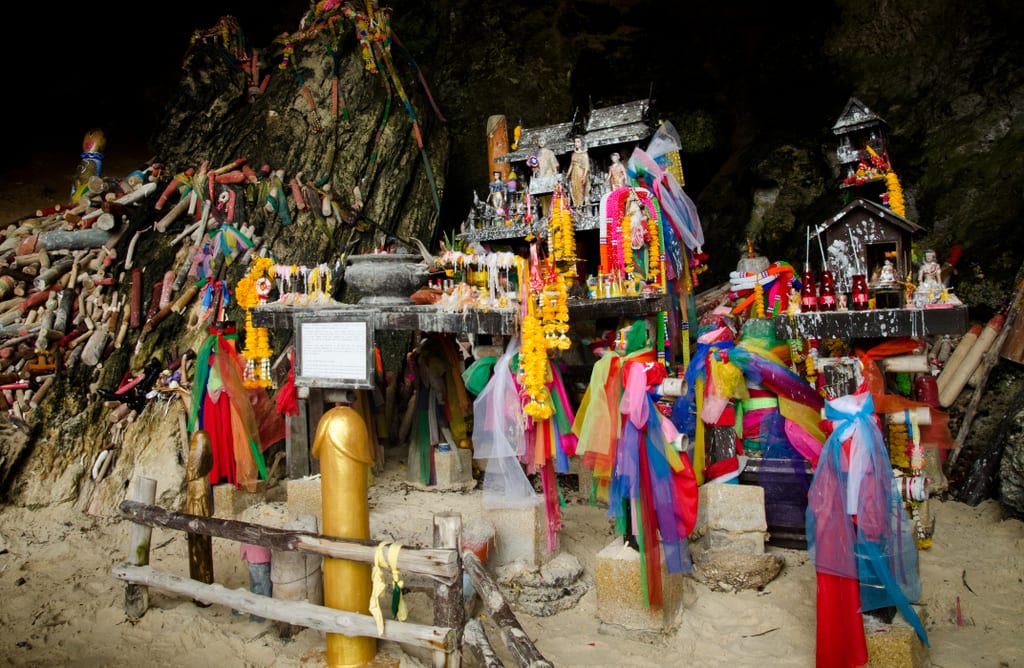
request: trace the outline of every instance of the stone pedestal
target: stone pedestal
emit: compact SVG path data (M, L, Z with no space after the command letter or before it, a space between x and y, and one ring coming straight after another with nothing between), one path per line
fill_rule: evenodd
M719 550L731 550L755 554L763 554L767 533L767 524L765 510L765 493L762 487L751 485L724 484L705 484L698 488L698 514L694 530L691 537L694 551Z
M693 583L685 574L668 574L662 560L662 574L663 605L659 608L645 607L643 587L641 581L641 554L627 544L621 537L617 538L597 554L595 562L595 581L597 604L597 616L602 623L601 633L626 634L648 640L654 640L664 634L671 632L677 625L677 619L685 604L686 595Z
M261 480L256 483L255 490L250 492L244 489L237 489L234 485L225 483L212 486L213 506L211 516L224 519L237 519L247 508L265 501L266 481Z
M323 595L322 556L294 550L274 550L272 554L271 567L271 576L273 597L285 600L304 601L317 605L323 605ZM319 522L314 515L304 515L288 523L285 528L319 533Z
M537 567L553 556L558 550L548 550L546 522L546 513L542 502L532 506L521 508L497 509L484 509L484 516L493 523L495 530L495 542L490 561L491 565L496 567L518 562Z
M287 481L287 503L288 517L295 518L306 516L311 516L315 518L319 527L322 522L322 505L321 482L320 476L311 476Z
M930 665L930 652L913 629L898 615L890 625L868 615L864 615L865 636L869 660L865 667L870 668L925 668ZM918 608L919 617L922 613Z
M472 472L473 457L472 450L465 448L450 447L445 450L433 449L434 474L431 486L441 490L472 489L475 485ZM409 447L409 451L406 463L406 477L409 482L418 485L423 485L420 468L419 446L414 444Z

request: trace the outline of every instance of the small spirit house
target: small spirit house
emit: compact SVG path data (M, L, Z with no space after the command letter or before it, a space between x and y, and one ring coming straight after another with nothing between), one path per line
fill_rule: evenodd
M813 233L817 243L828 256L828 264L834 275L837 292L849 291L853 275L864 275L880 302L879 307L901 307L905 288L912 270L911 259L911 237L923 228L885 207L872 201L858 198L850 203L834 216L818 225Z
M857 98L851 97L841 115L832 128L833 132L838 138L837 156L840 167L840 188L853 188L884 181L885 174L889 167L888 144L888 125Z

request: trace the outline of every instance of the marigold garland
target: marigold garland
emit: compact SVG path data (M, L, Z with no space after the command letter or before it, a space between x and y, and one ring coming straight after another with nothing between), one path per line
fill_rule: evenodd
M754 294L755 296L753 304L753 317L760 319L765 317L764 290L762 284L756 280L754 282Z
M567 199L561 185L558 185L552 198L552 212L549 219L548 240L549 255L559 261L576 262L576 247L574 226L571 211L567 204Z
M895 172L889 171L885 176L888 195L888 201L890 209L899 215L905 217L906 213L903 192L898 177Z
M556 270L555 263L549 258L547 265L545 288L539 297L541 310L541 320L546 348L551 349L568 350L571 346L571 342L567 335L569 329L568 302L568 296L564 276Z
M631 225L632 223L630 215L624 215L621 221L620 249L621 255L621 266L623 271L623 275L626 281L630 281L634 271L634 261L632 248L632 244L627 240L631 239Z
M538 420L547 419L553 415L554 409L547 386L548 362L543 329L531 305L530 312L522 320L522 345L519 358L520 384L523 388L526 400L523 409L526 414Z
M243 379L243 385L250 388L271 387L270 359L272 352L269 343L268 329L254 327L252 321L252 308L266 302L273 286L272 279L275 265L272 258L257 257L252 260L248 274L238 281L235 291L237 304L246 310L246 324L245 345L242 356L246 363Z
M655 282L660 286L661 273L660 272L660 256L661 252L659 223L657 217L652 217L648 219L648 235L649 239L648 254L649 254L647 278L651 281Z

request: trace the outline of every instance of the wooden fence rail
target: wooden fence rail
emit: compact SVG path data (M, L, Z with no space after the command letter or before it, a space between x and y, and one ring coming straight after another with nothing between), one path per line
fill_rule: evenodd
M501 632L501 638L521 668L550 668L552 664L543 657L523 630L494 581L490 578L479 559L469 550L460 558L462 522L459 513L440 513L434 516L434 548L403 547L396 561L406 583L418 580L434 585L434 626L385 619L383 632L379 632L374 617L300 601L283 600L157 571L149 566L150 528L159 527L200 535L220 537L280 551L299 551L331 558L374 564L378 543L369 540L343 539L301 530L276 528L245 522L170 511L151 504L155 498L155 481L142 477L135 482L135 499L123 501L119 506L122 515L133 522L128 562L111 570L114 577L126 582L125 608L129 618L140 619L148 607L148 586L186 596L200 603L225 605L241 612L329 633L357 637L374 637L431 651L434 668L460 668L463 641L475 653L483 666L496 668L502 665L491 648L479 620L466 621L463 594L463 566Z
M130 618L139 619L148 607L148 590L150 586L189 597L201 603L226 605L241 612L322 631L354 637L370 637L402 643L431 651L434 668L459 668L461 661L460 645L465 616L463 598L462 567L459 551L461 543L461 516L455 512L435 515L434 548L403 547L396 561L400 571L434 581L434 620L442 624L434 626L385 619L383 631L378 631L376 620L371 616L300 601L289 601L251 593L244 589L231 590L221 586L157 571L149 566L149 531L155 526L264 546L273 550L306 552L330 558L374 564L378 542L331 537L300 530L282 529L238 521L174 512L152 505L155 495L155 480L138 478L135 485L135 499L121 502L120 512L133 522L128 562L113 569L113 576L126 582L125 610Z

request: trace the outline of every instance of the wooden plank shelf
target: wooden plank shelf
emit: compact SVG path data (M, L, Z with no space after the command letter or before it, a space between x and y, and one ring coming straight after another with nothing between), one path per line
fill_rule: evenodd
M966 332L968 327L967 306L955 306L931 308L904 308L874 309L858 311L812 312L774 318L776 336L784 339L801 338L868 338L921 337L933 335L960 335Z
M375 305L343 304L315 307L303 307L272 304L254 307L253 312L253 326L282 329L293 329L295 316L327 322L353 312L371 311L374 316L373 325L376 330L400 330L449 333L470 332L506 335L516 334L519 329L518 310L513 308L499 309L472 309L464 313L447 312L430 305Z
M445 312L432 305L377 305L343 304L309 307L278 304L269 304L253 308L253 326L275 329L294 329L294 317L300 315L306 320L316 320L327 322L354 312L371 311L374 316L373 327L379 330L400 330L448 333L468 332L497 335L512 335L519 332L520 322L518 307L501 309L469 309L465 313ZM648 316L669 309L669 297L661 293L634 297L617 297L597 299L569 299L570 322L607 318Z

